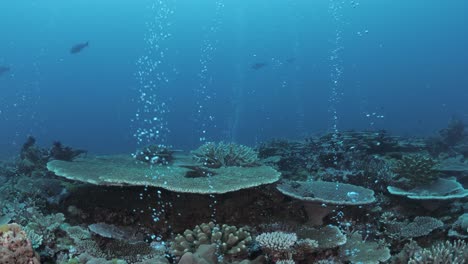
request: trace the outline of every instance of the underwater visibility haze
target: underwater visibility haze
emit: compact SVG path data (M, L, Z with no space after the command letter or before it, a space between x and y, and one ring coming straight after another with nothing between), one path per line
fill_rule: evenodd
M193 264L244 263L468 263L468 210L468 74L468 1L402 0L205 0L77 1L25 1L0 1L0 86L0 264L39 263L81 264L102 263Z

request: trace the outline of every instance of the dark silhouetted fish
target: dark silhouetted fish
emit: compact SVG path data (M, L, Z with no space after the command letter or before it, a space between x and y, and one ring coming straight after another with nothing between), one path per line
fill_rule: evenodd
M73 46L70 50L70 52L71 54L75 54L80 52L85 48L89 46L89 43L87 42L85 43L80 43Z
M263 63L259 62L261 63L254 63L251 67L252 69L257 70L258 70L268 65L266 64L268 63Z
M297 58L291 57L293 58L289 58L285 61L288 63L294 63L296 59Z
M0 76L1 76L6 73L10 71L10 67L2 66L0 66Z

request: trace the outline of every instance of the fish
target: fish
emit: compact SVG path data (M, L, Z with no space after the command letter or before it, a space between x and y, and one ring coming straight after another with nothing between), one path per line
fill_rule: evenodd
M72 54L76 54L79 53L85 48L89 46L89 42L84 42L86 43L80 43L75 45L70 49L70 53Z
M252 69L257 70L258 70L268 65L266 64L268 63L259 62L258 63L254 63L251 67Z
M0 66L0 76L1 76L6 73L10 71L10 67L2 66Z

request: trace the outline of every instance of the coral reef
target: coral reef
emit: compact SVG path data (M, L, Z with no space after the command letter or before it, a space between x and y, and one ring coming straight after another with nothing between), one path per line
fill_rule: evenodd
M467 160L462 148L467 142L460 125L454 124L438 136L446 148L435 155L432 146L421 138L393 137L382 131L370 132L348 131L309 137L303 140L275 140L261 145L258 150L230 143L208 143L189 155L175 152L163 146L149 146L131 155L92 156L57 143L49 150L37 148L34 138L29 138L22 148L17 163L0 162L0 233L4 239L14 222L16 240L26 246L24 257L31 263L41 263L78 264L106 263L137 264L201 263L205 264L256 263L465 263L467 258L466 248L467 228ZM2 245L0 257L19 255Z

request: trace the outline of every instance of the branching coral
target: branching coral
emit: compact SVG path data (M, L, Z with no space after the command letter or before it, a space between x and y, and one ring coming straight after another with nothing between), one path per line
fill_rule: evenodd
M299 239L296 233L283 232L279 231L274 231L276 232L262 233L256 237L256 242L269 259L278 263L294 263L294 260L301 261L308 259L310 255L318 251L319 247L319 242L312 238Z
M232 143L225 143L223 142L217 143L210 142L203 145L196 150L192 151L193 158L198 162L209 168L216 168L232 166L239 166L246 167L255 166L259 161L258 157L258 153L251 148L246 146Z
M402 187L408 189L422 185L430 184L431 183L438 179L438 173L435 169L436 162L428 156L422 155L406 155L399 161L394 169L394 172L397 173L397 180L399 180Z
M297 243L297 236L295 233L275 232L270 233L263 233L257 236L256 240L262 249L268 256L274 260L283 259L287 258L289 253L293 250L293 246Z

